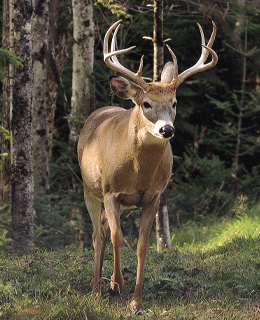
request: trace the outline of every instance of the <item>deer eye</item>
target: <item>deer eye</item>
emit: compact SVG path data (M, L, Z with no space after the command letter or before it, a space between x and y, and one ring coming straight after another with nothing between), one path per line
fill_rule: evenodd
M177 102L174 102L172 106L172 108L174 108L175 109L177 105Z
M143 107L147 109L151 109L152 107L148 102L144 102L143 105Z

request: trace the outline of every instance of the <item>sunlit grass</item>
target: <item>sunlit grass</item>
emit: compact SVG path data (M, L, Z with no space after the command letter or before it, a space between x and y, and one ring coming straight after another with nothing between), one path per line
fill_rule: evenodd
M173 230L173 246L177 247L182 252L188 250L194 252L201 251L199 252L204 252L218 248L237 238L242 238L246 239L260 237L260 205L256 205L250 211L243 202L239 202L240 205L236 207L232 216L217 219L211 217L205 218L199 222L190 222L183 226L181 230Z
M246 239L259 237L260 233L260 216L251 216L245 213L243 214L237 215L235 219L225 224L225 226L217 228L216 231L215 236L211 239L203 246L203 250L214 249L227 243L237 238L242 238Z

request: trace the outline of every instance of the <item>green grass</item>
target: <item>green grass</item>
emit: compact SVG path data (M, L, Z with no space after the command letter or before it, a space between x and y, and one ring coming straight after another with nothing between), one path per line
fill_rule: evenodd
M137 319L260 319L260 237L259 233L260 223L260 207L256 206L251 210L237 210L238 216L212 220L212 218L204 219L198 223L189 223L180 229L173 230L173 236L174 245L171 252L156 253L152 247L148 254L145 270L144 289L143 293L145 313ZM36 251L34 255L25 257L15 257L2 252L0 256L0 319L115 319L133 319L137 317L128 311L128 304L131 300L134 288L136 268L136 257L135 250L124 246L122 252L122 267L125 280L125 287L123 293L115 298L108 295L109 281L105 278L102 282L102 298L94 300L88 295L89 285L92 276L93 266L93 251L79 251L76 247L71 246L59 251L46 252ZM113 258L111 244L106 253L103 276L110 279L113 266Z
M247 207L246 203L244 203L244 198L238 202L238 204L234 210L234 214L220 218L212 217L211 216L204 218L202 216L200 221L190 221L184 225L181 229L174 229L172 233L172 241L174 246L179 248L180 251L186 250L197 251L207 251L218 248L239 237L247 239L250 238L256 238L260 236L260 204L256 205L250 211Z

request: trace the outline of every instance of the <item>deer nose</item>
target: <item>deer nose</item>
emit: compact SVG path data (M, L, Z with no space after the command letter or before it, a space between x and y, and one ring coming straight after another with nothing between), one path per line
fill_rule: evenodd
M169 125L164 125L166 126L161 127L159 131L160 134L165 138L169 138L173 136L175 132L175 128Z

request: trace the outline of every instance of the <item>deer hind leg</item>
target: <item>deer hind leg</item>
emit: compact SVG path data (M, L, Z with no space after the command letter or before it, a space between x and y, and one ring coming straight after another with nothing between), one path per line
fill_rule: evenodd
M100 233L99 256L98 255L98 250L95 248L99 245L97 245L97 239L95 230L94 228L93 237L93 244L95 252L95 257L94 270L93 279L92 279L90 287L92 291L94 290L93 294L96 295L100 294L101 288L101 284L97 282L97 284L95 279L99 279L97 281L101 280L102 274L102 270L105 251L107 240L109 235L109 231L110 231L107 219L105 210L104 210L101 215L101 223L100 227L101 227ZM98 271L96 268L96 266L100 266L99 267ZM95 275L95 270L97 270L96 273Z
M124 283L123 276L121 270L121 247L123 240L123 236L120 225L120 205L114 197L110 195L106 195L104 198L104 202L107 218L109 225L111 233L111 241L113 245L114 255L114 270L113 274L111 278L111 290L115 293L122 292Z
M142 213L140 223L139 237L137 247L137 254L138 262L137 273L136 284L132 304L131 302L130 308L134 313L141 314L143 310L142 305L142 296L143 280L145 260L147 254L149 237L151 229L159 204L159 197L155 197L151 203L146 206L142 207Z
M106 212L104 209L101 215L101 243L100 266L100 270L102 270L103 263L105 251L106 245L110 230L109 227L108 221L106 216Z
M90 287L91 291L93 291L93 295L96 296L100 294L101 290L101 286L99 281L102 276L102 263L101 259L102 255L102 241L101 218L101 202L95 198L90 198L85 195L85 200L87 208L93 224L93 236L94 258L94 267L93 278L91 282Z

